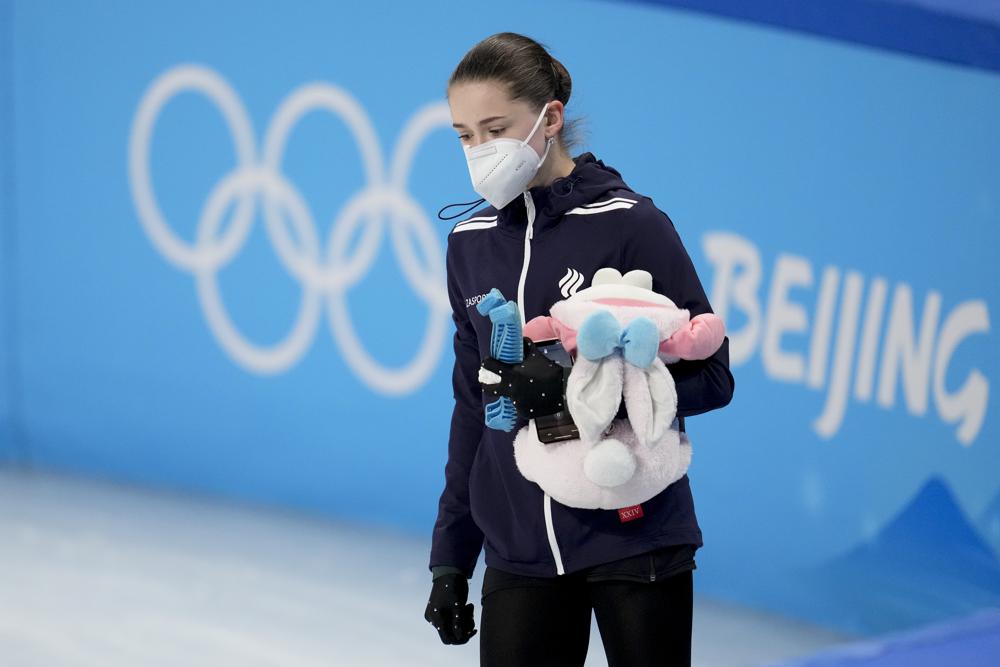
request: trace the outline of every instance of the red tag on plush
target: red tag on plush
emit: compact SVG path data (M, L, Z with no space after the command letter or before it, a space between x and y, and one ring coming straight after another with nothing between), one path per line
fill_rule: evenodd
M634 506L618 509L619 516L622 523L634 520L643 517L643 511L640 503Z

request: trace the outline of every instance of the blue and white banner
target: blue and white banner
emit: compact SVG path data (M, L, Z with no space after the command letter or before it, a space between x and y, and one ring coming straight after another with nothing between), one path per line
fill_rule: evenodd
M585 145L671 216L729 333L736 392L731 406L688 421L694 452L689 474L706 546L698 552L698 590L854 632L882 632L1000 604L1000 434L994 387L1000 376L995 330L1000 294L995 268L1000 257L1000 74L994 69L846 41L654 3L511 1L502 15L533 20L484 20L486 5L371 2L367 4L135 2L66 3L11 1L2 6L0 193L0 456L5 460L296 507L430 535L441 489L451 406L451 329L442 254L449 226L433 215L442 204L474 198L444 95L447 78L466 50L493 31L521 31L545 43L574 76L568 116L585 118Z

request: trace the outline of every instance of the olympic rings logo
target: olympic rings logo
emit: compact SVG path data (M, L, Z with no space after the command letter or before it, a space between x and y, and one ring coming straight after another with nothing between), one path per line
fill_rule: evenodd
M263 375L286 371L299 360L315 336L324 296L330 328L351 369L374 390L390 395L407 394L423 385L438 363L448 324L449 306L442 249L427 215L407 191L407 179L415 154L424 138L439 126L451 127L447 103L431 103L418 110L405 125L387 173L376 132L364 109L347 91L323 81L298 87L281 103L271 120L263 140L263 155L258 157L252 125L242 101L231 86L215 71L199 65L180 65L165 72L150 84L139 104L130 130L128 175L134 203L145 232L165 259L180 269L195 275L199 302L214 336L231 358L246 369ZM228 126L234 143L238 165L216 183L199 215L195 242L189 245L171 230L158 204L150 177L150 142L159 113L172 97L184 91L197 91L216 104ZM298 190L280 173L284 150L293 127L308 111L325 110L343 120L357 143L367 183L335 217L324 251L312 215ZM246 242L260 197L266 232L283 266L303 287L297 319L283 339L271 346L256 345L238 330L226 312L215 274L235 257ZM345 301L346 291L361 280L374 261L384 235L386 219L393 247L407 281L431 310L420 347L409 363L397 369L384 367L369 355L354 329ZM347 256L349 242L358 225L364 225L354 256ZM231 224L223 231L223 213L235 203ZM425 265L409 243L411 234L420 245ZM295 238L288 233L285 218L295 227Z

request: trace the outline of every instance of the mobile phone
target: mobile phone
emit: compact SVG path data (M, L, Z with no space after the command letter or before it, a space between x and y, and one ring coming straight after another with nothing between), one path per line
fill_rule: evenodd
M557 442L572 439L579 437L579 431L564 403L563 409L555 413L535 418L536 431L540 442L545 443ZM564 397L567 382L573 363L571 356L565 349L558 338L539 341L535 341L536 348L547 357L563 367L563 378L562 389Z

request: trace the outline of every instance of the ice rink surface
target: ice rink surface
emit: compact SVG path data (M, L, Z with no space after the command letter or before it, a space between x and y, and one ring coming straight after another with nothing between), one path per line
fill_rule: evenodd
M444 646L422 616L430 588L427 540L325 519L106 482L0 467L0 654L4 667L277 666L441 667L478 665L478 635L464 646ZM701 667L758 666L807 654L847 638L782 618L699 596L696 569L692 664ZM607 665L594 621L586 667ZM479 595L484 567L481 559L469 589L479 625Z

